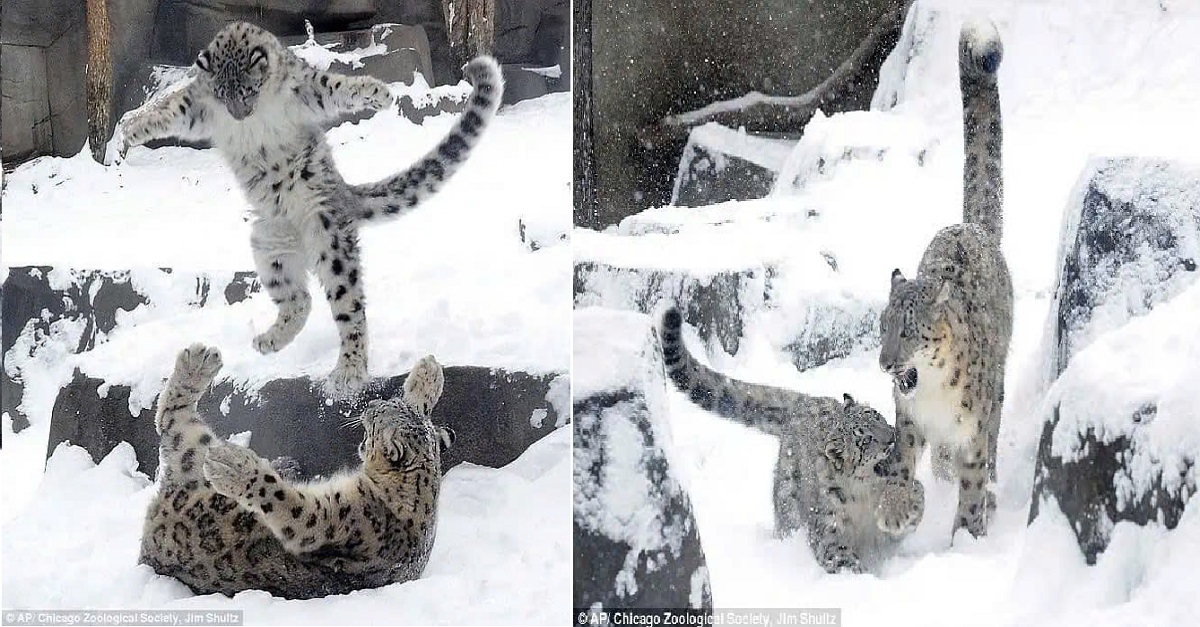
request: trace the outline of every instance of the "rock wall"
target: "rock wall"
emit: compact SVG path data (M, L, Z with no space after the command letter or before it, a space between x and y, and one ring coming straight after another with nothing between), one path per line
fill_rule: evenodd
M307 18L320 33L359 30L381 23L405 24L423 30L427 43L414 46L431 85L457 83L461 71L451 60L440 0L191 0L107 0L110 20L114 86L114 119L143 102L153 65L190 65L197 53L225 23L236 20L251 21L281 36L303 36ZM87 37L83 2L79 0L15 0L4 3L0 31L0 141L6 162L17 162L40 155L75 155L86 141L85 80ZM509 85L506 103L569 89L568 0L500 0L496 3L497 21L495 52L504 66ZM559 65L563 74L554 77L527 70Z
M684 3L670 0L622 0L590 3L591 25L576 24L577 30L591 26L591 89L575 96L591 100L594 152L579 165L592 170L597 191L594 204L577 206L576 224L600 229L644 208L668 204L680 154L687 140L687 133L659 133L658 122L668 115L681 113L754 91L777 95L801 95L821 83L865 40L884 14L896 14L895 22L840 94L832 95L822 107L827 113L866 108L870 103L881 64L899 36L903 13L895 9L903 0L815 0L808 2L773 0L749 4L736 0L702 0ZM801 128L752 130L799 132Z

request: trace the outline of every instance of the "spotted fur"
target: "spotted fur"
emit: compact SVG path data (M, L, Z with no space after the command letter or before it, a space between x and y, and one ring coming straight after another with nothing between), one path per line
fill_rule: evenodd
M244 447L220 440L197 413L196 403L222 365L217 350L194 344L179 354L173 374L158 402L156 424L160 437L159 491L150 503L144 524L140 560L161 574L177 578L198 594L219 593L231 595L245 589L260 589L285 598L314 598L418 578L428 561L436 531L441 456L454 439L453 431L432 425L427 412L440 396L441 367L429 356L416 365L403 399L370 402L360 419L365 434L360 448L361 468L316 483L299 483L284 478L272 465Z
M340 354L327 389L338 395L353 395L367 380L367 328L358 235L360 225L401 216L437 192L468 158L501 102L503 84L498 64L490 57L475 58L464 71L474 86L465 110L442 142L410 168L376 183L348 185L336 168L321 125L347 112L388 108L394 101L385 83L370 77L352 77L319 70L306 64L268 32L249 24L236 22L222 29L196 59L193 81L122 124L126 143L131 146L166 136L211 140L231 167L255 214L250 241L259 278L278 309L273 325L253 341L256 349L266 354L286 347L304 326L311 308L306 272L314 270L323 287L340 335Z
M955 529L964 528L977 537L985 534L996 501L990 484L995 480L996 449L1003 402L1005 365L1011 336L1013 292L1009 272L1000 246L1002 231L1002 133L997 73L1002 57L1002 44L991 22L965 25L960 38L959 66L963 106L965 158L963 223L942 229L927 247L914 280L907 280L898 269L893 272L888 305L882 314L880 366L893 376L902 473L911 474L927 442L934 446L936 475L957 480L959 491Z
M899 540L915 528L924 512L924 490L919 481L898 476L895 466L894 430L878 412L846 395L842 401L731 379L702 365L688 351L681 336L682 316L673 308L663 315L659 334L668 377L701 408L779 438L780 450L775 469L774 500L776 534L783 538L805 527L816 559L830 573L845 569L857 572L872 569L894 552Z

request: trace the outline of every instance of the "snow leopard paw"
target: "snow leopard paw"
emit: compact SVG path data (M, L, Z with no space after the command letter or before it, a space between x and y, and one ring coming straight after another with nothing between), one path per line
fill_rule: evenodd
M324 390L327 396L337 399L350 399L358 396L366 385L368 377L365 363L340 363L329 376L324 385Z
M917 527L924 513L924 492L922 484L916 480L907 482L888 482L883 488L876 510L877 527L882 531L893 536L901 536L911 532Z
M209 448L202 470L205 477L216 491L238 501L245 502L250 496L249 489L256 486L260 468L259 458L247 448L232 443L223 443Z

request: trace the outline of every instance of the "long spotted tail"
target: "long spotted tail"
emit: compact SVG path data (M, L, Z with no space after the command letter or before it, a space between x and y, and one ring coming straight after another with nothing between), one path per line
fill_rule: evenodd
M435 148L409 168L384 180L372 183L353 186L352 190L362 201L365 206L358 220L371 221L396 217L414 208L439 191L443 185L462 165L470 155L501 103L504 85L500 65L491 56L480 56L469 62L465 69L465 75L474 87L467 103L467 107L451 130Z
M721 416L770 434L780 435L795 428L791 423L795 416L805 415L805 406L822 400L789 390L749 383L730 378L699 363L688 351L682 340L681 328L682 317L678 309L672 308L663 314L659 333L667 374L679 390L688 394L694 403Z
M963 222L979 225L999 241L1003 225L1002 126L997 74L1003 55L1003 47L996 26L988 20L966 23L961 30L959 52L960 84L963 107L965 161L963 173L964 191Z

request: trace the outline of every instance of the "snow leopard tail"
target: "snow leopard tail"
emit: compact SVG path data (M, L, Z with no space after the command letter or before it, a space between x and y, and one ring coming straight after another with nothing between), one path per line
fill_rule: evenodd
M985 20L965 23L961 31L959 50L960 85L963 107L964 135L963 204L963 222L979 225L998 241L1002 237L1003 218L1002 124L997 74L1003 55L1003 47L997 29L992 22Z
M462 165L470 155L501 103L504 85L500 65L491 56L481 56L469 61L464 72L473 87L465 109L449 132L436 147L406 170L377 182L352 186L352 190L364 205L359 221L368 222L397 217L407 212L438 192L444 184Z
M749 383L730 378L699 363L689 352L683 342L681 333L682 317L677 308L671 308L663 314L659 334L667 374L679 390L689 394L691 401L706 410L772 435L782 435L785 431L795 431L793 423L796 417L811 414L814 407L826 401L837 404L831 399L823 399L780 388Z

